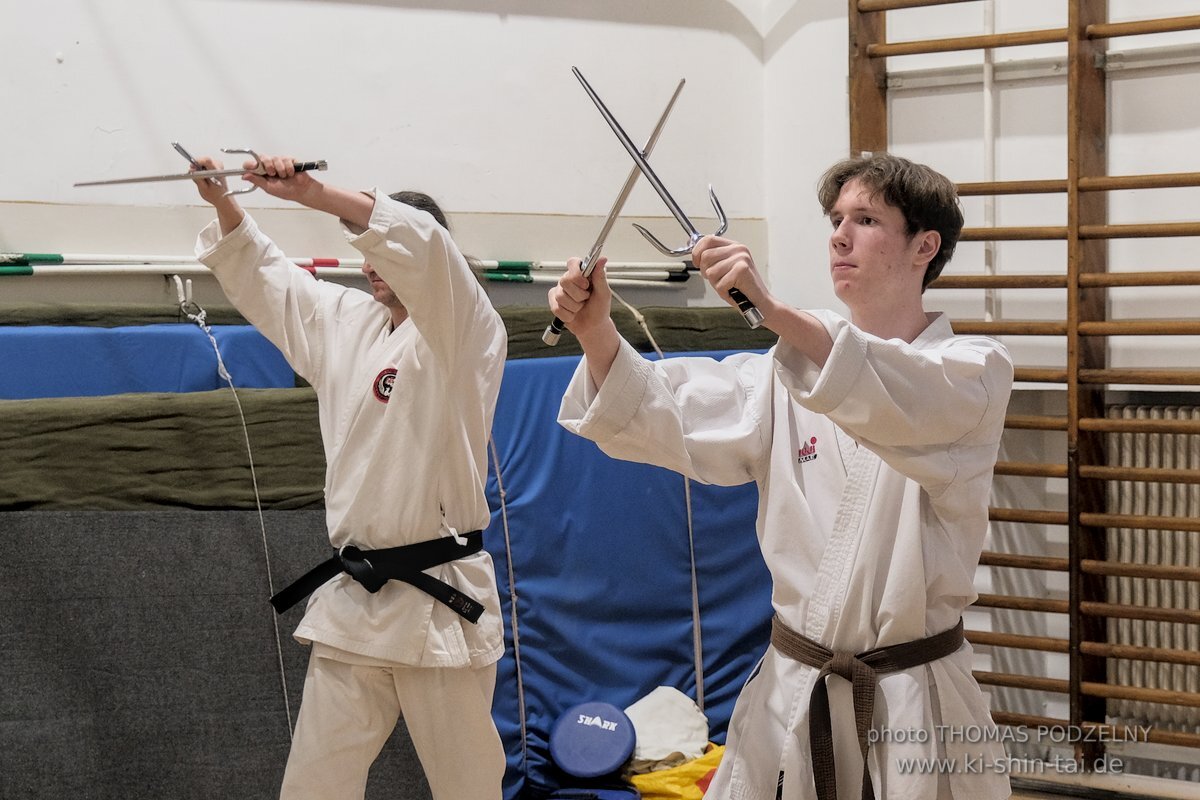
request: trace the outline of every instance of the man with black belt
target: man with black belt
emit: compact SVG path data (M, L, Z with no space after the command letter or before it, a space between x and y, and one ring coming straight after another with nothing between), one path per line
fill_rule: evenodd
M325 494L332 557L271 600L280 612L312 592L295 638L312 647L302 703L281 792L283 799L363 797L369 768L403 714L435 800L500 799L505 758L491 713L497 662L504 648L494 568L479 533L491 519L485 495L486 449L506 355L507 336L501 320L449 234L443 213L427 195L353 192L330 187L295 169L291 158L264 157L265 176L244 176L267 193L340 217L350 242L363 253L371 294L322 281L295 267L218 183L196 181L201 196L215 207L219 219L200 233L197 256L214 272L228 298L283 354L316 391L327 466ZM219 167L212 159L201 159L203 168Z
M982 336L956 336L944 315L925 313L922 294L952 255L964 222L954 185L932 169L888 154L842 160L824 175L817 194L830 221L829 266L837 297L850 309L848 319L830 311L801 311L770 294L744 244L706 236L692 252L693 261L722 299L738 288L760 311L780 342L766 354L736 354L724 359L680 358L649 362L620 338L609 317L611 297L601 268L582 279L576 260L549 296L551 309L577 336L586 354L562 401L559 422L615 457L663 466L704 482L733 486L755 480L761 493L756 533L774 584L772 644L744 688L733 712L724 759L705 797L718 800L846 800L863 797L990 800L1009 796L1005 755L980 689L972 676L972 653L962 636L960 613L976 597L972 582L986 533L990 484L1014 372L1005 347Z

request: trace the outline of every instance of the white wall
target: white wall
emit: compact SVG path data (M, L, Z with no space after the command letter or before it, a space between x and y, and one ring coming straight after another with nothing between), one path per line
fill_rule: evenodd
M199 204L187 183L76 189L77 180L179 171L185 165L168 144L177 138L198 154L229 144L330 160L329 181L346 185L426 188L448 207L462 247L480 258L562 260L587 248L630 164L568 70L578 64L637 141L644 138L679 77L689 81L652 161L701 229L713 225L704 190L712 182L733 222L730 233L751 243L776 292L799 306L836 306L826 272L826 224L814 199L819 173L848 150L845 0L586 0L575 2L272 0L128 0L118 3L0 0L0 25L6 33L0 68L6 111L0 179L0 251L187 253L199 212L161 213ZM1113 172L1196 170L1200 107L1180 99L1197 97L1200 76L1193 63L1113 74ZM982 177L982 101L979 84L928 86L892 90L892 148L965 181ZM1049 76L1000 82L997 92L997 174L1000 179L1065 175L1064 80ZM892 40L981 33L984 3L889 13ZM302 213L274 218L271 231L293 255L350 255L335 228ZM1114 193L1113 219L1133 222L1150 213L1188 220L1195 192ZM1114 269L1189 263L1193 241L1114 243ZM1007 0L996 8L997 30L1061 27L1066 12L1036 0ZM1066 217L1060 197L1023 197L999 202L997 224L1060 222ZM1061 244L1012 243L997 249L1000 270L1041 271L1064 262ZM1195 13L1195 0L1112 0L1113 19ZM626 207L666 239L677 235L674 223L643 181ZM979 52L892 59L888 69L900 74L979 64ZM1000 298L1012 316L1053 316L1062 305L1056 296L1008 292ZM614 259L659 259L622 220L610 241ZM1113 40L1115 50L1175 47L1198 41L1193 33ZM945 292L930 298L957 315L978 316L979 294ZM1061 46L997 50L1000 65L1063 55ZM1061 347L1030 341L1014 343L1029 364L1062 361ZM1191 303L1192 299L1126 291L1113 302L1133 314L1147 302ZM1154 352L1120 351L1115 358L1182 357L1188 343L1158 340ZM983 269L983 246L967 243L950 268L964 273ZM720 303L694 286L683 300L650 302ZM968 224L981 224L982 203L967 200ZM257 193L245 200L253 208L281 205Z
M0 0L0 26L7 42L0 55L5 117L0 187L0 251L190 253L196 215L153 213L200 203L188 183L73 189L74 181L183 171L187 165L168 145L177 139L198 155L228 145L329 160L328 181L345 185L425 189L449 209L463 248L484 259L559 260L586 250L632 164L569 71L578 64L636 141L645 139L679 78L689 81L653 157L656 170L703 230L712 225L706 185L713 183L732 222L731 233L763 245L761 39L753 19L758 2L688 1L486 2L482 0L364 2L300 0L127 0L117 3ZM348 254L335 227L302 214L275 219L271 232L293 256ZM626 207L632 215L656 217L651 226L667 241L681 234L654 194L642 183ZM629 260L663 260L621 222L609 254ZM250 208L279 206L276 200L255 193L244 200ZM146 211L142 214L102 210L117 206ZM545 302L543 289L528 302ZM692 289L689 303L705 299Z
M829 226L815 197L817 179L834 162L848 155L847 46L846 4L843 0L767 1L764 23L764 157L767 164L764 186L768 221L769 277L773 290L793 305L810 308L828 307L841 308L833 293L829 278L827 242Z
M6 116L22 123L8 138L0 199L103 204L176 204L191 198L187 188L160 184L104 189L72 189L73 180L176 171L183 163L167 143L179 138L193 151L210 152L221 146L246 146L331 161L330 177L351 183L441 187L447 205L463 211L574 214L604 211L629 162L568 70L578 64L636 139L644 139L679 77L690 81L655 160L659 171L678 185L683 198L712 180L735 216L758 214L761 178L759 63L755 31L739 12L721 2L662 2L658 3L318 2L307 0L128 0L118 3L3 0ZM708 108L717 100L728 109L719 125L706 124ZM659 213L648 193L633 200L634 213Z

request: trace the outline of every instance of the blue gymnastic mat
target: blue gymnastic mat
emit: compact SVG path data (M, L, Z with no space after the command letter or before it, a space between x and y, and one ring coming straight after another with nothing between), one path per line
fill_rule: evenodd
M683 477L660 468L611 459L590 442L568 432L556 423L559 403L579 358L564 357L508 361L500 394L493 433L504 491L517 599L516 627L520 648L520 672L515 655L504 524L495 469L489 471L488 494L493 517L484 539L495 562L508 645L498 671L493 713L508 755L504 798L532 796L562 783L549 756L549 736L555 722L568 707L595 700L624 708L662 684L672 686L695 699L688 531ZM756 486L721 487L692 484L691 490L710 738L723 743L736 696L769 641L770 583L755 536ZM526 733L522 740L520 701L525 705Z
M92 396L138 392L187 392L213 390L227 385L218 373L217 362L210 340L195 324L157 324L110 328L53 326L0 327L0 399L25 399L55 397ZM279 351L251 326L218 325L211 328L236 387L243 388L294 387L294 373Z

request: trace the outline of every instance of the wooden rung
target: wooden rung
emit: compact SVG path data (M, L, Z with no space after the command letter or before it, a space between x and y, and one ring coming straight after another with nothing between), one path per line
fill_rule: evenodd
M991 715L997 725L1024 727L1034 729L1055 729L1060 730L1069 729L1070 721L1068 720L1002 711L993 711ZM1200 734L1180 733L1151 728L1146 738L1148 742L1196 748L1200 748ZM1124 729L1106 724L1087 721L1081 721L1080 726L1089 730L1096 730L1110 733Z
M1145 336L1168 335L1200 335L1200 320L1182 320L1132 319L1082 322L1078 326L1079 335L1092 336ZM951 323L955 333L1001 336L1062 336L1068 334L1067 322L1048 320L999 320L953 319Z
M1167 580L1200 581L1200 567L1118 562L1083 559L1080 563L1080 570L1088 574Z
M1079 371L1079 381L1086 384L1131 384L1154 385L1185 385L1189 386L1200 385L1200 370L1168 369L1084 369Z
M1145 740L1151 743L1171 745L1183 747L1200 748L1200 735L1196 734L1169 731L1152 728Z
M1108 658L1159 662L1200 666L1200 651L1134 646L1085 641L1080 643L1080 650L1083 654Z
M1193 15L1147 20L1131 21L1115 23L1098 23L1086 26L1085 36L1090 39L1103 39L1116 37L1182 31L1200 29L1200 15Z
M997 275L943 275L929 284L929 288L940 289L1044 289L1067 288L1067 277L1063 274L1019 274Z
M1177 223L1150 223L1095 225L1082 225L1079 229L1079 236L1083 239L1146 238L1200 236L1200 222L1181 222Z
M1079 286L1086 288L1109 287L1177 286L1200 285L1200 271L1150 271L1146 272L1129 272L1083 273L1079 275Z
M1192 624L1200 624L1200 610L1182 609L1172 609L1144 606L1135 606L1089 601L1083 601L1078 604L1081 612L1090 616L1113 618L1133 619Z
M1008 414L1005 419L1005 427L1011 429L1034 430L1043 430L1066 431L1068 423L1066 417L1043 415L1022 415Z
M967 630L964 635L972 644L984 646L1032 650L1042 652L1069 653L1069 640L1049 637L1012 634L990 631L983 631Z
M1092 336L1120 336L1193 335L1200 334L1200 320L1164 320L1146 319L1132 320L1118 320L1081 322L1078 327L1079 335ZM959 332L956 325L955 332Z
M1067 371L1063 369L1039 368L1023 368L1019 367L1014 370L1014 382L1055 383L1065 384L1068 378Z
M1079 470L1080 478L1111 481L1120 480L1167 483L1184 483L1189 484L1200 483L1200 471L1194 470L1147 468L1134 468L1080 465Z
M1152 727L1150 735L1146 736L1146 741L1159 745L1174 745L1178 747L1200 747L1200 734L1188 733L1178 733L1173 730L1161 730Z
M1101 513L1080 513L1080 523L1085 526L1098 527L1130 528L1147 530L1200 531L1200 519L1170 516L1159 516Z
M1042 598L1006 595L986 594L980 594L972 606L983 608L995 608L1052 613L1069 613L1069 604L1067 600L1059 600Z
M1066 226L1019 226L1017 227L1003 227L963 228L960 237L960 241L1019 241L1042 240L1065 240L1068 236L1068 230Z
M973 675L980 684L1059 693L1069 693L1069 680L1058 679L974 670Z
M1015 320L996 320L992 321L955 319L950 322L956 334L988 335L993 336L1065 336L1067 332L1066 322Z
M1188 707L1200 707L1200 693L1193 693L1141 687L1124 687L1092 682L1081 682L1081 693L1086 695L1105 698L1157 703Z
M1086 417L1079 420L1079 429L1089 431L1123 433L1156 434L1200 434L1200 419L1139 419Z
M957 183L957 193L961 196L1032 194L1060 193L1068 191L1068 182L1064 179L1052 179L1048 180L1027 180Z
M1062 727L1069 725L1069 720L1060 719L1003 711L992 711L993 721L1000 725L1034 728L1045 727L1045 728Z
M1052 29L937 39L921 40L905 42L869 44L867 48L867 55L872 58L881 58L939 52L948 52L979 49L1067 42L1068 35L1067 28Z
M1120 176L1081 177L1078 183L1080 191L1102 191L1188 187L1200 185L1200 172L1188 172L1186 173L1166 173Z
M1009 476L1055 478L1068 478L1067 466L1062 464L1053 464L1033 462L1023 462L997 461L993 473L998 476Z
M984 551L980 556L980 566L991 566L1008 567L1065 572L1069 567L1068 560L1064 558L1045 557Z
M860 13L865 13L922 7L965 2L970 2L974 0L858 0L857 8Z
M989 510L989 520L997 522L1012 522L1054 525L1067 525L1069 521L1068 513L1064 511L1058 511L1035 509L1016 509L992 507Z

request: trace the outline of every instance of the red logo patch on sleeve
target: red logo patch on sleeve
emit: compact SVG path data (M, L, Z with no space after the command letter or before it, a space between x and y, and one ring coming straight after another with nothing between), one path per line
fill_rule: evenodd
M396 368L388 368L380 372L376 377L373 384L373 390L375 398L382 403L388 402L392 393L397 372Z

